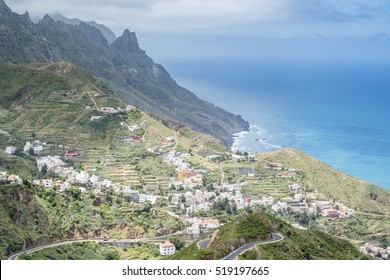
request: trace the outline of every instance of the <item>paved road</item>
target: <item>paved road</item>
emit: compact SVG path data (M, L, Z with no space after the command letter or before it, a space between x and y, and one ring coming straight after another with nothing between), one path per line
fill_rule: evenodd
M90 242L113 243L128 243L145 242L149 242L162 241L167 239L165 238L175 235L183 234L182 233L181 231L173 234L156 237L150 238L127 239L105 239L101 238L97 239L88 239L72 240L54 243L40 246L33 248L32 248L15 253L8 258L8 260L15 260L21 255L25 253L27 253L27 254L45 249L74 243L86 242Z
M206 239L199 241L198 244L197 243L199 249L207 249L211 240L209 239Z
M274 233L272 233L272 240L268 240L250 243L246 244L234 251L224 258L222 259L227 260L234 260L241 254L248 250L257 245L266 244L282 241L284 237L282 235Z

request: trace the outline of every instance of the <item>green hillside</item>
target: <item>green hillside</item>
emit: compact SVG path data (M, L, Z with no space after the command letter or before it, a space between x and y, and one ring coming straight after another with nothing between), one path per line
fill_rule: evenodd
M69 239L106 237L121 238L135 238L156 236L157 232L161 235L174 232L183 228L183 224L178 220L168 215L163 211L157 210L147 205L143 207L139 206L131 206L126 199L117 195L108 194L103 197L97 197L92 194L81 194L78 188L73 188L64 194L59 194L52 190L48 191L40 188L33 188L29 184L25 185L0 185L0 221L1 225L0 234L0 258L5 259L7 255L25 248L33 247L42 244Z
M295 169L302 172L302 176L298 178L297 182L302 184L305 188L318 191L325 198L346 204L348 207L353 208L360 212L370 213L382 215L390 215L390 192L377 186L352 177L336 170L329 166L299 151L291 149L284 149L271 153L264 154L258 156L256 166L259 168L269 168L270 163L280 163L284 165L284 170Z
M204 260L209 259L220 259L247 243L270 239L270 233L279 233L285 238L279 242L261 245L259 245L254 249L249 250L239 256L239 259L255 260L260 259L295 260L322 259L327 259L331 260L338 259L342 260L351 259L367 259L364 255L349 242L318 231L300 230L295 228L290 225L263 212L259 212L252 214L242 214L230 222L219 228L214 234L208 249L200 249L194 244L173 255L170 259L175 259L179 260L192 259Z
M170 76L163 66L154 62L139 46L135 33L126 31L110 45L107 41L101 31L87 23L81 23L77 25L66 24L60 21L56 21L47 15L37 23L33 23L27 14L21 15L12 12L2 0L0 0L0 51L0 63L6 63L19 64L37 62L68 62L76 65L98 77L103 78L119 98L126 103L135 105L145 112L170 120L182 123L197 131L214 136L226 145L230 145L232 141L232 134L249 128L249 124L240 117L211 104L198 98L191 92L179 86Z

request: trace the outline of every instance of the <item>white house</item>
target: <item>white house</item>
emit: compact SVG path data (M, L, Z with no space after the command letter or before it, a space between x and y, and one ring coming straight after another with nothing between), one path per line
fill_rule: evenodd
M51 179L43 179L43 183L44 187L49 188L53 187L53 180Z
M14 146L8 146L7 148L6 146L5 153L6 153L10 155L14 154L16 151L16 147Z
M170 242L168 240L163 243L159 245L160 250L160 254L164 256L166 255L170 255L175 254L176 250L176 249L175 245Z
M200 228L196 225L194 224L193 226L186 229L187 233L190 234L200 234Z
M289 189L292 191L297 191L301 188L300 185L299 185L295 183L291 185L289 185Z
M91 176L89 180L93 185L98 184L99 180L99 177L94 174L94 175Z

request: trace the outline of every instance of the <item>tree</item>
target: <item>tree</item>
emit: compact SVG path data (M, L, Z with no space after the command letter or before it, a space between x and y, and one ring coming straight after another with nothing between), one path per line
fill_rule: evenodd
M179 250L185 246L185 242L177 236L171 236L173 237L169 237L169 241L173 244L175 245L177 251L178 250Z
M42 177L46 175L47 174L48 168L46 164L45 164L41 167L41 171Z

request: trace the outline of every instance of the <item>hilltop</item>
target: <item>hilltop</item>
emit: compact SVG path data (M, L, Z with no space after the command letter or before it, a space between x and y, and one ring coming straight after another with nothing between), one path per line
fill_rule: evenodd
M264 240L269 240L271 232L276 232L282 234L284 239L279 242L268 244L259 245L254 249L244 252L238 259L257 260L261 259L296 260L323 259L359 259L366 258L354 246L347 241L339 239L318 231L299 230L286 223L267 214L262 212L258 212L249 214L245 213L238 216L228 223L222 226L215 232L207 249L200 249L194 244L173 255L170 259L180 260L187 259L200 259L204 260L215 259L221 259L233 251L248 243Z
M127 30L110 45L101 31L89 23L81 22L77 25L66 24L62 21L56 21L48 15L36 24L32 22L28 14L20 15L12 12L2 0L0 0L0 63L19 64L38 62L68 62L76 65L96 76L105 80L106 84L123 102L134 105L146 112L163 118L184 124L199 132L211 135L218 139L224 144L228 146L232 143L232 134L243 130L247 130L249 126L241 117L228 112L196 97L192 92L179 86L171 77L162 65L155 63L140 47L135 33Z

